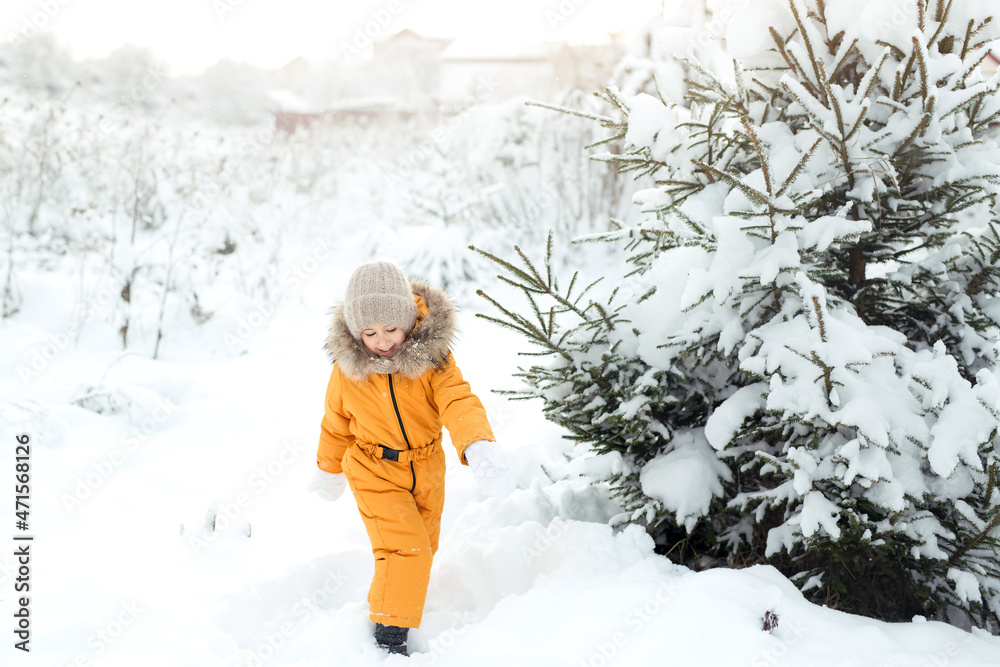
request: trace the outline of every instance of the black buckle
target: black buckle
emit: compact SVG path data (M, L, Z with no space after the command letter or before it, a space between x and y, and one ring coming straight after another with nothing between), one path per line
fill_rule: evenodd
M399 450L395 450L381 445L382 451L382 458L392 461L397 462L400 452Z

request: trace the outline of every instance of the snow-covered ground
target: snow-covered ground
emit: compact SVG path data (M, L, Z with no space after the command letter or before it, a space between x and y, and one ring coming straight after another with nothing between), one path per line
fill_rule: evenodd
M519 489L506 499L485 499L451 449L441 547L436 558L423 626L411 633L411 658L384 655L372 644L365 600L372 569L368 539L349 493L331 505L303 491L312 469L329 363L321 348L329 308L340 296L358 255L348 243L254 329L244 356L209 362L195 349L211 342L189 336L190 354L174 347L166 362L97 347L57 345L66 320L57 308L27 307L14 319L0 322L0 479L6 480L0 523L0 616L5 644L0 650L2 665L88 666L431 665L534 665L580 667L632 665L983 667L1000 663L1000 638L923 620L893 626L808 604L788 581L770 567L692 572L654 554L652 541L636 526L615 532L606 523L616 510L603 491L577 476L582 467L603 465L600 461L566 457L574 448L531 402L510 403L489 390L511 387L520 340L463 310L456 358L487 407L500 442L514 452ZM14 649L17 599L14 535L30 534L30 655ZM15 435L32 436L29 533L15 530L14 495ZM36 375L18 374L34 350L49 345ZM25 303L30 305L41 282L24 275ZM768 611L779 619L772 632L761 629ZM83 386L100 386L80 402Z

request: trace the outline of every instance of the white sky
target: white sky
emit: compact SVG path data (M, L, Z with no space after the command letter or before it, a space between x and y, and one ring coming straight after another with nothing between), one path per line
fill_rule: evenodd
M279 66L299 56L326 58L341 55L343 44L353 44L359 28L384 36L408 27L426 36L459 37L481 39L601 41L609 31L638 27L663 10L661 0L4 0L0 22L0 41L8 41L16 36L31 36L38 26L53 32L79 56L102 56L127 43L148 47L179 72L197 72L223 57L264 66Z

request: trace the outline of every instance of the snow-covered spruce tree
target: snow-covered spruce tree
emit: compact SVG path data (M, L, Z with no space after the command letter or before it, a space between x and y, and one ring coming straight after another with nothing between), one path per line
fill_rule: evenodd
M1000 116L997 78L985 82L979 70L994 23L970 1L914 0L882 3L770 0L750 6L735 22L742 34L770 33L770 42L757 48L731 33L734 68L723 75L698 69L682 105L644 94L627 97L607 91L622 118L597 118L632 150L603 158L653 177L658 185L635 196L646 219L605 237L627 243L635 269L604 306L573 280L563 284L520 251L517 264L499 259L507 279L530 299L527 316L505 306L494 320L522 332L555 360L522 370L527 396L543 398L546 415L596 452L622 456L625 471L610 480L631 521L642 522L669 549L683 528L689 545L740 562L773 562L815 600L848 610L894 620L921 614L1000 631L1000 288L997 186L1000 166L995 126Z

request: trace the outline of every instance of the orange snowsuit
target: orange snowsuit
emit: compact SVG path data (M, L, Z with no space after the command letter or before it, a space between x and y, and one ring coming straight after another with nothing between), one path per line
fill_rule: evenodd
M370 538L376 569L368 597L371 621L402 627L418 627L421 620L433 556L438 547L444 498L445 455L441 446L442 426L446 426L463 465L465 447L478 440L495 440L481 402L474 394L455 363L450 348L455 332L455 311L446 294L419 281L411 281L419 316L412 332L389 359L375 357L346 327L342 305L335 310L327 347L335 360L328 385L317 458L318 467L330 473L345 473Z

